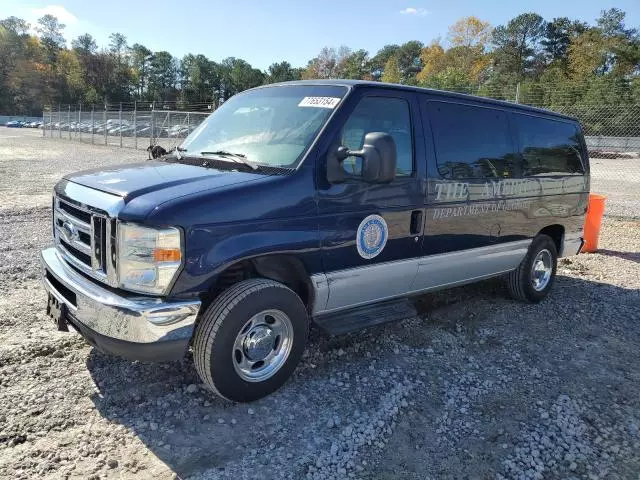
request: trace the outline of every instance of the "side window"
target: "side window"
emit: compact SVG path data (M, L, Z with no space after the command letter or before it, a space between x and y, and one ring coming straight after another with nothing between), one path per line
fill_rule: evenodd
M392 136L395 142L397 151L397 176L410 176L413 172L413 145L409 103L405 99L382 97L364 97L360 101L351 115L347 120L341 132L341 144L352 150L358 150L362 148L366 134L372 132L385 132ZM350 173L361 174L361 158L349 157L343 161L344 169Z
M441 176L448 179L491 178L515 177L516 160L509 131L507 114L500 110L482 107L435 101L429 101L427 109L432 127L438 170Z
M520 114L516 114L515 118L518 131L519 145L523 160L523 172L525 176L583 174L584 169L581 157L581 146L578 130L574 124L566 122Z

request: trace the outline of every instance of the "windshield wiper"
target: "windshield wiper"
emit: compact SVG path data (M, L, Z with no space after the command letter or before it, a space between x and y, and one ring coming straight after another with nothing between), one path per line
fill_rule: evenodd
M231 156L233 157L246 158L246 155L241 153L237 153L221 150L217 150L219 151L204 151L200 152L200 154L205 155L209 154L210 155Z
M214 155L219 156L224 158L228 158L234 162L243 164L249 167L253 170L258 170L259 166L252 163L246 160L246 155L241 153L235 153L222 150L216 151L204 151L200 152L200 155Z

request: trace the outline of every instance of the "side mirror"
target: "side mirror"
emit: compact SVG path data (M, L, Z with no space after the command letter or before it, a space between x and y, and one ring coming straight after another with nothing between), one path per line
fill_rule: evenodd
M390 183L396 176L397 154L395 142L391 135L381 132L371 132L366 134L362 149L353 151L344 146L339 146L331 151L327 157L327 178L330 183L342 183L349 179L360 179L370 183ZM343 167L342 162L347 158L353 156L362 158L362 170L361 175L351 175Z

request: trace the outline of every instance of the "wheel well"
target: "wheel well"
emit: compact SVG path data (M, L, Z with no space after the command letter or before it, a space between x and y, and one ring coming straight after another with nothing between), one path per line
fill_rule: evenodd
M539 234L544 234L550 237L555 243L558 254L560 256L562 246L562 242L565 230L563 226L558 224L557 224L547 226L540 230Z
M230 265L218 275L215 283L208 293L205 302L209 303L222 292L234 284L247 279L259 277L267 278L284 284L296 292L306 306L310 307L313 300L313 291L309 277L303 264L298 258L290 255L270 255L241 261Z

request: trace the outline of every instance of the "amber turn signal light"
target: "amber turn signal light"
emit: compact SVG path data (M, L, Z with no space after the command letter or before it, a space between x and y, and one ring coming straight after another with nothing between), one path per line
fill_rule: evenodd
M156 248L153 252L153 257L156 262L179 262L181 259L181 253L180 249L162 248Z

